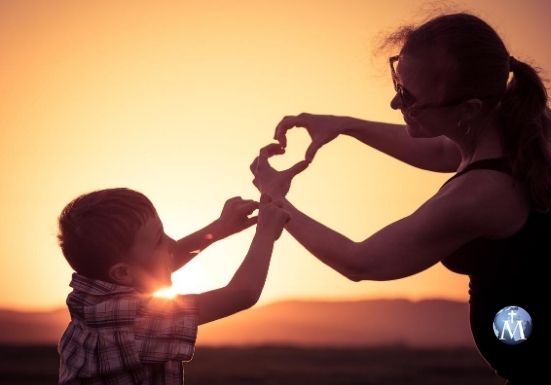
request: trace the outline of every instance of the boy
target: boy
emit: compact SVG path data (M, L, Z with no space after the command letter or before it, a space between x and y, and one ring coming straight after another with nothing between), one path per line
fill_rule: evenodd
M72 318L59 344L60 364L59 385L86 384L112 384L116 385L137 384L183 384L183 362L192 359L198 325L222 318L250 307L256 303L264 286L274 242L278 239L289 215L273 203L261 203L237 197L227 200L219 219L206 227L176 242L164 233L162 224L153 205L143 194L123 188L96 191L80 196L66 206L59 219L59 243L65 257L75 271L70 285L73 289L66 300ZM179 295L173 299L153 298L152 293L158 289L171 284L171 272L180 268L211 243L247 228L257 222L256 232L246 256L228 285L219 289L195 295ZM259 207L258 217L247 217Z

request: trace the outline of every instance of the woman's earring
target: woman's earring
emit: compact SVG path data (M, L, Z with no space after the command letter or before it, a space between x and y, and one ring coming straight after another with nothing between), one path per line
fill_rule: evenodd
M467 124L467 126L464 130L466 136L470 135L471 131L471 127L470 124ZM458 128L463 130L463 121L459 120L457 126Z

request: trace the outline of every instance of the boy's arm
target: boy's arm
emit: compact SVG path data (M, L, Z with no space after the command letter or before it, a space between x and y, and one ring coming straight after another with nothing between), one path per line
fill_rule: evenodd
M252 212L258 208L258 202L251 200L245 200L240 197L233 197L226 201L225 205L219 218L205 227L177 241L173 241L174 255L172 271L176 271L186 264L199 253L211 244L228 236L241 231L255 224L257 219L256 217L248 217Z
M262 204L260 209L258 223L255 235L252 241L247 255L227 286L197 295L198 323L202 324L222 318L253 306L258 300L265 283L274 243L279 237L285 224L289 218L288 214L273 203Z

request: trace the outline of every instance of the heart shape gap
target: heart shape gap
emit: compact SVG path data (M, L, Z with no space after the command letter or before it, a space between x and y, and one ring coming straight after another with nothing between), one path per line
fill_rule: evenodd
M286 137L287 139L287 143L284 154L279 155L275 155L268 160L270 164L275 170L281 171L289 168L301 161L305 159L306 150L311 143L311 139L305 128L296 127L287 131Z

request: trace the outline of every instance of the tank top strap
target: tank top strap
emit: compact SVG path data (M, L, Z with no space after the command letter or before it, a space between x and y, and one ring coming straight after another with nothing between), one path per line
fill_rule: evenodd
M472 170L479 169L486 169L493 170L501 172L512 175L512 167L509 159L504 157L496 158L483 159L473 162L469 164L462 170L451 177L442 185L442 187L452 180Z

